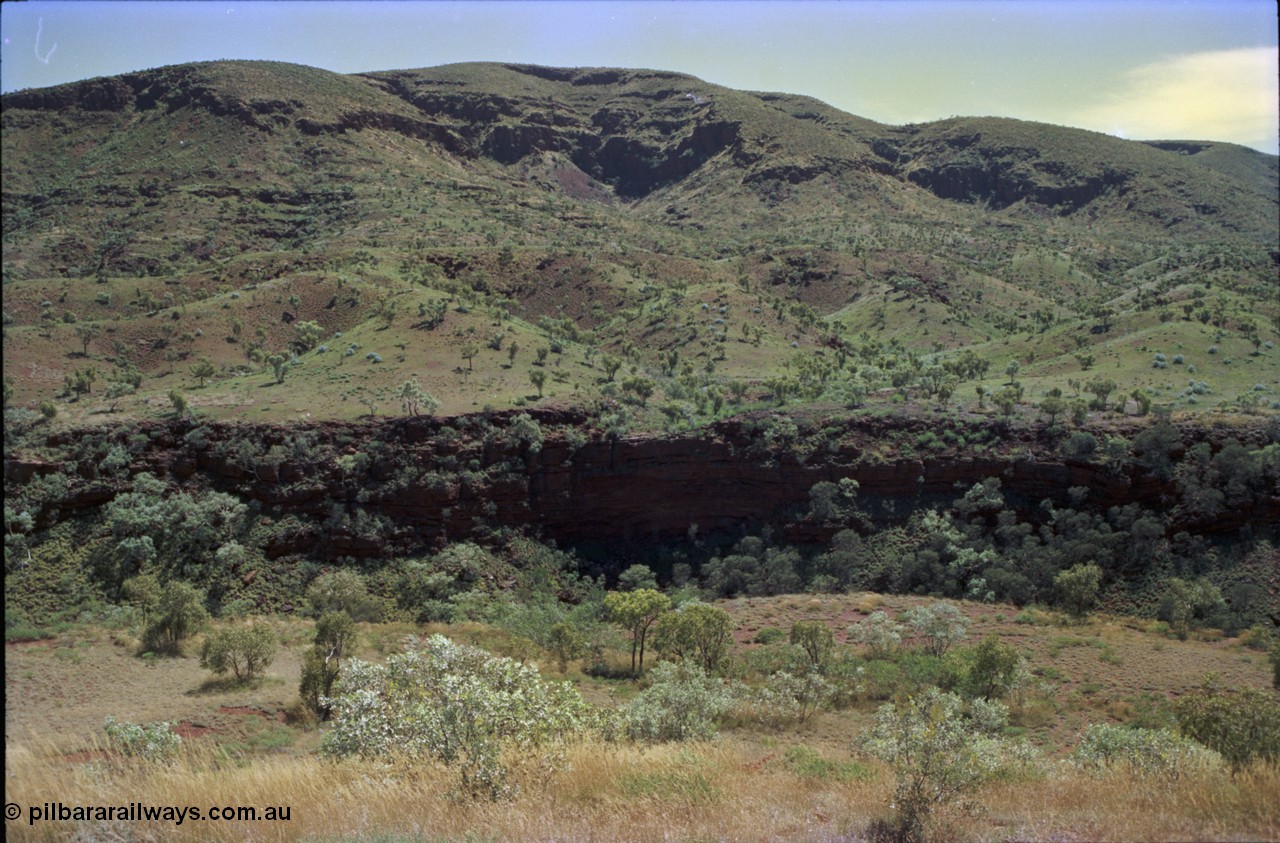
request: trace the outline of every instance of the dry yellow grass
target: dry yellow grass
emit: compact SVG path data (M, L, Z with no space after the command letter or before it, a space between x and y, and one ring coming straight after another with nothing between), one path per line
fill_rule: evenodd
M196 751L171 766L112 763L71 764L56 752L11 746L6 756L7 800L24 807L23 818L5 824L11 840L307 840L732 841L815 841L859 839L869 820L886 812L893 777L884 768L866 782L805 777L789 768L778 755L760 757L757 749L731 739L707 744L653 746L587 743L566 747L551 765L545 757L516 763L512 780L520 787L514 799L495 803L456 801L447 796L456 779L437 765L395 766L345 761L337 764L312 756L267 756L245 766L218 765L210 754ZM1095 778L1059 765L1047 778L992 786L978 793L969 811L952 811L940 816L942 840L1280 840L1280 770L1256 768L1232 780L1222 775L1189 776L1171 784L1138 780L1119 774ZM138 802L150 805L290 807L289 822L109 822L28 824L25 807L55 801L71 805L113 805Z

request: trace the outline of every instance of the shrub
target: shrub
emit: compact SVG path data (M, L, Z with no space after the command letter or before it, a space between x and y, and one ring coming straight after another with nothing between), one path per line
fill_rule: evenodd
M867 646L869 655L873 658L888 658L899 646L903 629L902 625L894 621L883 611L876 611L859 623L848 628L848 638L850 642L861 643Z
M1220 758L1197 744L1166 729L1151 729L1105 724L1089 724L1081 741L1071 756L1072 762L1082 769L1095 771L1117 767L1123 767L1138 775L1175 779L1197 766L1221 762Z
M358 756L371 759L430 758L459 769L462 794L495 799L509 792L499 754L506 745L527 749L582 731L590 723L590 709L569 685L543 682L536 669L435 635L413 649L389 657L384 666L353 659L348 665L337 697L333 698L334 725L322 742L322 752L335 756Z
M675 741L708 739L716 733L719 720L734 703L733 694L722 682L710 676L694 662L662 662L651 671L652 685L628 703L622 714L626 732L632 739L650 741Z
M220 629L205 639L201 656L201 667L222 675L230 670L238 681L251 680L272 663L278 646L278 640L273 629L264 622Z
M924 841L929 820L934 811L973 790L1016 761L1025 762L1031 758L1026 749L992 737L1004 724L1004 707L988 706L979 711L966 707L960 697L933 689L897 705L886 704L877 711L874 728L860 748L892 765L895 773L894 814L887 835L899 841Z
M181 737L172 731L172 724L165 722L144 725L140 725L125 721L118 721L112 716L108 715L104 722L104 729L109 747L114 751L129 757L136 757L148 761L163 761L172 759L181 748Z
M1227 690L1206 687L1194 693L1185 695L1174 702L1174 713L1182 734L1219 753L1235 774L1256 759L1273 764L1280 760L1280 701L1272 695L1250 688Z
M775 627L764 627L758 631L753 640L756 643L764 645L775 644L787 639L787 634L782 629Z
M1089 433L1077 431L1061 444L1061 451L1064 456L1076 458L1086 458L1090 456L1097 450L1098 444L1096 437Z

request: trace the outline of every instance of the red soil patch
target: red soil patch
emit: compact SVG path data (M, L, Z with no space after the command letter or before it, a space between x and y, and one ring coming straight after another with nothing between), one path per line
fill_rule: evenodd
M213 728L185 720L183 720L173 728L173 732L178 735L184 740L201 737L216 732Z

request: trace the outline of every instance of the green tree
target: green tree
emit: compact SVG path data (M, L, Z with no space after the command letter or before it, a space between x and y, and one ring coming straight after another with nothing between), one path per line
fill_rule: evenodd
M543 390L546 378L546 373L539 369L532 369L528 374L530 382L534 385L537 390L537 395L540 400L543 395Z
M300 698L321 720L328 720L332 712L328 700L332 697L335 684L340 675L342 659L354 644L356 633L354 622L349 615L341 611L333 611L323 615L317 620L313 646L304 656L299 691Z
M201 628L209 617L204 605L205 593L190 584L174 580L164 586L155 607L154 616L145 629L143 640L148 650L168 655L179 655L182 642Z
M101 333L101 327L95 323L84 322L77 324L74 330L77 337L82 343L82 355L87 357L89 344Z
M1173 631L1181 638L1185 638L1196 621L1203 622L1216 618L1227 606L1219 588L1203 578L1192 581L1174 577L1168 580L1165 593L1158 608L1158 616L1169 622Z
M205 380L212 377L216 374L216 370L212 362L206 358L202 358L190 367L190 374L197 379L199 387L203 387Z
M646 406L648 398L652 396L656 388L654 382L641 376L632 376L624 379L621 384L623 390L634 394L642 407Z
M267 357L266 361L272 368L275 379L277 384L283 383L288 365L288 360L283 354L273 354Z
M1091 393L1095 396L1095 400L1094 405L1099 409L1104 411L1107 407L1107 401L1109 394L1116 389L1116 385L1115 381L1099 377L1095 377L1085 384L1085 390Z
M414 380L407 380L399 388L396 394L400 398L402 409L407 415L417 416L422 412L432 416L440 407L439 401L430 393L425 390Z
M661 615L653 628L654 647L660 652L678 659L691 659L709 674L718 670L731 649L734 624L732 616L725 610L699 602L685 603L676 610Z
M618 581L619 589L625 591L631 591L644 588L645 589L657 590L658 586L655 573L646 565L640 564L633 564L619 574Z
M113 413L117 411L119 400L124 397L133 394L136 390L135 386L130 383L122 381L115 381L104 391L104 398L110 402L109 407L109 411Z
M1039 407L1042 412L1049 417L1049 425L1055 424L1057 417L1065 412L1067 408L1067 404L1061 396L1061 391L1055 388L1053 391L1059 394L1055 395L1051 393L1042 400Z
M823 621L798 621L792 625L789 637L790 643L803 649L810 661L811 667L818 668L825 664L833 651L835 642L834 635L828 626Z
M162 592L162 588L157 578L152 574L139 574L124 581L121 586L121 597L128 604L138 609L141 615L142 625L144 629L148 626L149 619L159 605Z
M343 612L358 621L374 621L380 617L381 608L376 599L370 596L366 582L358 573L345 568L319 575L307 589L305 597L309 612L317 618L333 612Z
M612 382L614 379L618 370L622 364L622 360L609 355L605 355L602 360L602 365L605 371L606 377L606 382Z
M474 358L479 352L479 348L477 344L468 342L462 344L460 352L463 359L467 361L469 371L473 370L473 362Z
M992 700L998 699L1013 689L1018 681L1023 661L1015 647L1001 642L996 635L988 635L973 651L962 686L969 696Z
M260 622L223 628L206 637L201 654L201 667L220 675L231 670L237 681L251 681L271 664L278 648L278 639L274 631L268 624Z
M1075 619L1080 620L1086 617L1097 601L1103 573L1100 567L1092 562L1076 565L1057 574L1054 578L1054 586L1061 604Z
M313 321L303 321L295 324L296 344L302 351L309 351L317 346L324 330L319 324Z
M549 645L551 652L556 656L559 672L565 673L569 661L582 657L587 651L587 640L574 624L569 621L562 621L553 625L549 632Z
M634 698L621 713L627 734L635 740L656 741L705 740L715 736L721 718L734 704L733 695L721 680L708 675L695 661L685 660L678 662L663 662L652 670L650 687Z
M639 676L643 671L643 661L646 638L650 629L660 616L671 608L671 601L667 596L653 589L640 589L627 592L609 592L605 598L605 607L611 621L626 629L632 636L632 675ZM640 658L637 665L637 651Z

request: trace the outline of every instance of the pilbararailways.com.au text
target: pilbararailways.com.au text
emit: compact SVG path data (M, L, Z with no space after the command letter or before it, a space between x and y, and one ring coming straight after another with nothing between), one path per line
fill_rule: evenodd
M28 826L38 822L71 821L103 821L170 822L177 826L189 821L289 821L291 817L291 806L265 806L261 808L249 806L212 806L205 808L194 806L159 806L133 802L116 805L79 805L54 802L27 806L25 812ZM6 820L18 820L24 812L17 803L8 803L6 807Z

